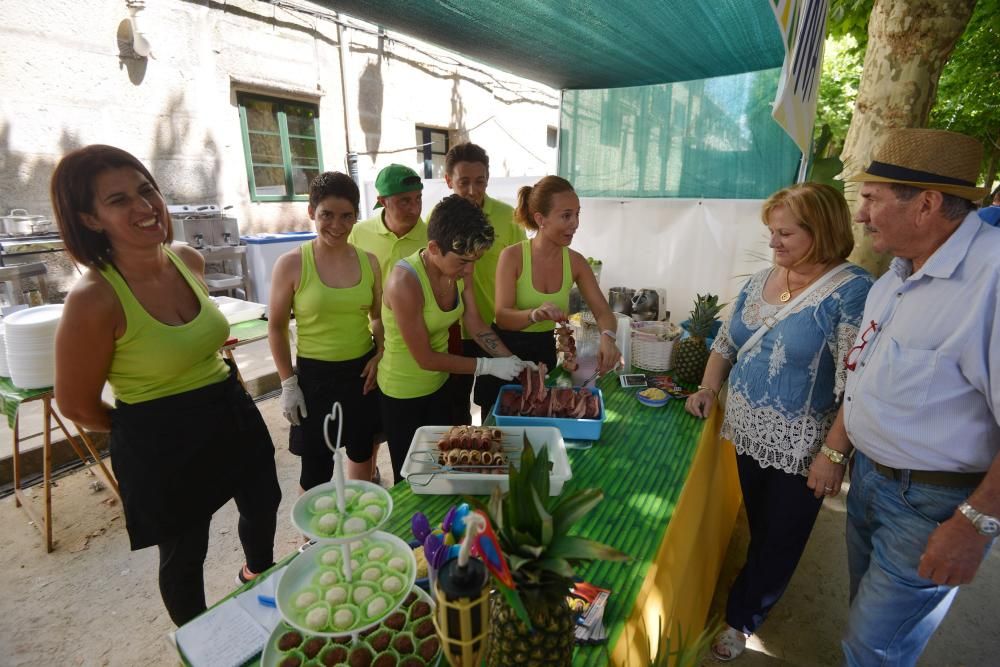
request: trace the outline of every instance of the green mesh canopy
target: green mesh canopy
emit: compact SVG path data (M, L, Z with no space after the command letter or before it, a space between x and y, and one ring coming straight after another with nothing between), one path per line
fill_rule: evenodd
M801 153L789 137L772 119L770 112L780 68L750 73L663 85L599 90L564 91L561 118L559 173L573 183L580 195L618 197L763 198L794 181Z
M319 0L321 5L426 41L499 68L562 89L603 88L644 85L704 78L779 67L784 57L783 43L769 0L621 0L607 1L553 0Z
M333 9L445 47L462 55L563 90L558 171L584 196L647 197L763 198L795 180L800 151L770 116L785 49L770 0L620 0L600 2L573 0L418 0L333 0L320 2Z

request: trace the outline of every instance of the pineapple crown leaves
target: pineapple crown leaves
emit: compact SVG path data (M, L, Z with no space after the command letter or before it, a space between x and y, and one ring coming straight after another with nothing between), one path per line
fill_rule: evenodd
M717 318L718 314L727 304L718 302L719 296L710 294L696 296L693 309L690 313L690 317L687 328L692 337L706 337L711 335L713 325Z
M519 467L511 466L509 473L509 491L504 495L496 488L486 506L474 499L469 500L488 513L520 593L562 596L572 587L575 566L593 560L628 561L629 556L612 547L583 537L568 535L574 525L603 500L603 492L597 488L582 489L555 497L550 497L549 462L548 448L542 447L537 454L525 435Z

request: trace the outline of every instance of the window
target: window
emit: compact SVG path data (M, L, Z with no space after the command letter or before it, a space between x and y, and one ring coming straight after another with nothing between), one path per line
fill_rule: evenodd
M447 130L435 129L416 125L417 162L423 164L423 178L443 178L445 174L445 157L449 149L449 138Z
M251 200L256 201L275 201L308 200L310 182L322 171L318 106L311 104L247 94L237 94Z

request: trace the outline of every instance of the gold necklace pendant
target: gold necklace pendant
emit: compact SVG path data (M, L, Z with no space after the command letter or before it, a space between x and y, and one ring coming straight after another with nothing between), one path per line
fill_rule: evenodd
M791 299L791 295L790 291L786 290L779 294L779 301L783 303L787 302Z

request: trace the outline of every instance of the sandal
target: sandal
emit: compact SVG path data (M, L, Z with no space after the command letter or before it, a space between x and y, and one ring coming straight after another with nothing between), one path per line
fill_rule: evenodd
M716 660L723 661L730 661L740 656L745 651L747 637L744 633L731 627L727 627L724 631L720 632L716 637L711 647L711 653Z

